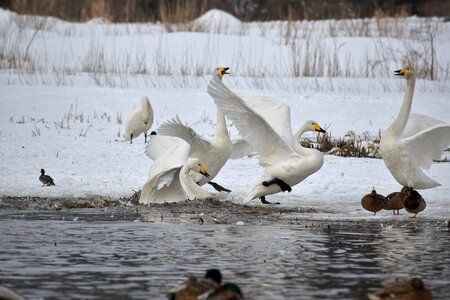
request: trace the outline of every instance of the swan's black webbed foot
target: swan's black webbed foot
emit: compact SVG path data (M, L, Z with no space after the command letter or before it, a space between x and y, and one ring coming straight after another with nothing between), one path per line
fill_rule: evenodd
M230 191L232 190L227 189L216 183L211 181L209 181L208 184L210 184L213 188L219 192L224 191L228 193L232 192Z
M287 191L290 192L292 191L291 187L286 183L282 180L278 178L276 178L270 181L263 181L262 184L267 187L273 184L277 184L283 192Z
M279 202L270 202L265 199L265 196L261 196L263 197L260 197L261 203L264 204L271 204L278 205L281 203Z

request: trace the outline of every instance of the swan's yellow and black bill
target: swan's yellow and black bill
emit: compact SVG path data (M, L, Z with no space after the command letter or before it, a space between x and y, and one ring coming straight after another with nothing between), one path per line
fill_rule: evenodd
M211 176L207 173L207 172L205 168L201 163L200 165L200 173L208 178Z
M406 71L406 67L403 68L399 70L396 70L395 72L395 76L404 76Z
M316 123L312 126L314 126L314 130L318 132L325 133L327 132Z
M227 72L229 69L229 67L219 67L216 69L220 72L221 72L222 75L227 74L231 74Z

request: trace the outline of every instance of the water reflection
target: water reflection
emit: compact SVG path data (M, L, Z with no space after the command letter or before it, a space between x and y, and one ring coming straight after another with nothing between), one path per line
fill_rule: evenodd
M0 277L5 285L12 287L27 298L53 299L57 298L112 299L165 299L165 294L189 274L202 275L207 268L216 267L223 270L224 279L233 281L240 285L248 299L365 299L365 294L379 286L380 282L403 276L420 275L432 290L436 299L445 299L450 293L450 287L445 279L450 277L449 233L441 228L436 222L408 222L389 225L372 222L360 222L332 223L330 228L318 222L310 225L257 226L201 225L155 223L138 223L130 221L94 221L84 222L19 219L6 220L2 219L0 223Z

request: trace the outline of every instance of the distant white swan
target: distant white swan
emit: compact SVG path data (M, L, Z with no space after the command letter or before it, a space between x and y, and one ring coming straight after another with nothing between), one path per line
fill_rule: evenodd
M223 167L230 157L238 158L250 153L250 146L244 139L231 140L229 134L226 123L225 117L221 110L217 108L217 121L213 140L209 140L196 133L192 128L182 123L178 116L170 121L163 123L158 129L159 134L178 137L186 141L191 147L190 157L196 158L203 163L210 175L209 179L197 173L192 173L194 179L199 185L203 185L207 183L211 185L218 191L222 191L231 192L231 191L212 181ZM226 73L229 68L217 67L213 75L221 80Z
M128 118L124 136L125 140L130 140L130 143L132 143L133 138L137 138L141 133L144 133L145 139L145 144L147 141L147 133L151 127L153 123L154 116L153 111L148 98L144 95L141 99L141 108L137 109L132 112Z
M234 124L243 138L259 153L259 164L265 168L264 174L243 202L247 202L258 197L262 203L270 203L265 200L265 196L283 191L291 192L291 187L297 184L321 168L323 164L323 154L317 150L303 147L300 143L300 136L307 131L325 132L315 121L307 121L293 136L290 124L290 108L279 101L275 107L278 112L273 124L250 107L249 99L243 100L226 87L216 76L209 82L208 92L214 99L215 103ZM263 97L253 104L260 105L259 109L264 109L270 112L270 105L262 105ZM284 121L278 123L279 117ZM274 99L269 100L274 103Z
M350 130L344 135L346 136L350 136L352 139L354 148L360 151L364 150L367 155L374 157L380 157L379 152L379 144L374 142L358 140L360 139L354 130Z
M417 189L427 189L442 185L441 184L427 176L422 169L429 169L434 159L439 159L442 154L448 147L450 143L450 124L446 124L438 120L422 115L410 115L411 108L416 78L413 66L407 66L395 72L399 76L404 76L407 82L407 89L398 115L390 127L383 132L380 143L380 148L384 162L391 173L398 183L405 187Z
M199 173L207 177L209 176L205 168L198 159L189 158L190 149L190 145L180 138L160 135L153 135L146 147L145 153L150 157L155 159L151 167L148 180L144 185L140 196L139 203L146 204L153 203L176 202L183 201L189 199L203 199L210 198L211 194L202 188L195 182L189 174L189 172L194 171Z

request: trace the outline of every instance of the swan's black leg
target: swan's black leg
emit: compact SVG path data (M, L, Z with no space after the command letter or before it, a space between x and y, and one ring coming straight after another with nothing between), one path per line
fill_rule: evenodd
M133 135L131 132L130 137L130 144L132 144Z
M228 193L232 192L230 191L232 190L227 189L216 183L211 181L209 181L208 184L210 184L215 190L220 191L218 192L224 191Z
M147 133L144 133L145 139L145 143L147 143Z
M277 202L270 202L265 199L265 196L261 196L263 197L260 197L260 199L263 205L264 204L273 204L278 205L281 203Z
M291 187L286 183L282 180L278 178L276 178L270 181L263 181L262 184L267 187L273 184L277 184L283 192L287 191L290 192L292 191Z

